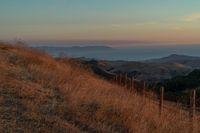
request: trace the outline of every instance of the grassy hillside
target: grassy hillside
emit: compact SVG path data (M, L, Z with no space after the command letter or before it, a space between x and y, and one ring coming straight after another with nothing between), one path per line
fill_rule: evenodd
M74 63L70 61L57 61L45 54L17 46L11 46L0 44L0 132L40 132L81 133L148 133L188 133L190 129L190 125L187 114L183 111L178 109L178 112L174 112L169 110L165 110L160 118L158 111L158 106L150 100L128 91L101 79L83 68L78 63Z

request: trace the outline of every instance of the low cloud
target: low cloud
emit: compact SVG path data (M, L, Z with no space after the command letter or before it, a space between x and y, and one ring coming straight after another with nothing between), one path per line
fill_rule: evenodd
M183 17L182 20L186 22L193 22L200 21L200 13L194 13L196 14L191 14L193 15Z

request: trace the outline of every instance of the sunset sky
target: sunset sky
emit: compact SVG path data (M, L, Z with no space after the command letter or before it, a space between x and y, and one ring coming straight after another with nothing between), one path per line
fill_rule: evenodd
M0 40L9 40L16 39L40 41L40 40L55 41L82 40L120 40L152 42L165 42L194 44L200 44L200 0L0 0Z

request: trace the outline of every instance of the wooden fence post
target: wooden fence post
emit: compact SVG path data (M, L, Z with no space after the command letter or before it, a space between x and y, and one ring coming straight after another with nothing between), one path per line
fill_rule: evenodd
M144 80L143 83L142 95L145 96L146 86L146 82Z
M122 83L122 76L120 72L119 77L119 85L123 84Z
M117 79L116 78L116 74L111 80L111 82L115 83Z
M127 87L127 73L125 73L124 85L126 89Z
M191 133L195 133L196 131L196 90L192 90L190 96L190 105L191 109L190 107L190 112L191 126L191 130L190 128L191 132Z
M190 106L191 108L190 113L190 117L193 119L195 117L196 111L196 90L192 90L190 98Z
M133 87L132 76L130 79L130 88L131 92L133 89L132 85Z
M130 78L127 78L127 89L131 90L130 89Z
M131 87L131 79L127 77L127 89L130 89Z
M115 78L115 83L118 84L118 75L116 73Z
M161 87L160 90L160 97L159 110L160 115L162 115L163 106L164 96L164 87Z
M134 90L135 89L134 85L135 87L134 83L135 85L134 80L134 78L132 76L131 81L131 89Z

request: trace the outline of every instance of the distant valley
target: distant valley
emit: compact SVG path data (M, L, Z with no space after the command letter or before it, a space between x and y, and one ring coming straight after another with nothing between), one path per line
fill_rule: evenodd
M160 82L164 80L173 78L173 77L182 75L186 75L193 71L193 70L198 69L200 68L200 57L196 57L183 55L177 55L173 54L173 55L158 59L154 59L143 61L115 61L97 60L82 60L83 63L88 64L95 70L101 70L104 74L106 71L109 75L112 74L119 74L119 73L123 74L127 73L129 77L133 77L138 80L143 80L148 81L154 83Z
M183 76L188 74L194 70L200 68L200 57L183 55L181 54L173 54L160 58L152 58L144 60L133 61L121 60L120 59L116 60L108 60L113 57L106 57L109 56L113 56L114 58L118 58L114 56L116 53L120 56L128 56L132 57L135 53L137 56L137 49L131 49L126 53L125 49L118 49L106 46L81 46L63 47L42 46L38 47L33 47L40 50L41 50L50 54L57 58L61 56L73 58L80 60L82 63L87 65L92 68L94 72L103 77L107 79L111 78L115 75L120 73L123 74L127 73L129 77L132 77L137 80L142 81L144 80L150 83L156 83L161 82L167 79L170 79L177 76ZM133 51L132 53L129 51ZM91 58L96 57L97 58Z

